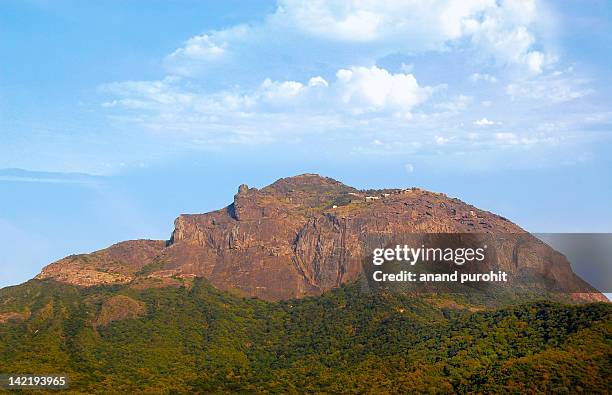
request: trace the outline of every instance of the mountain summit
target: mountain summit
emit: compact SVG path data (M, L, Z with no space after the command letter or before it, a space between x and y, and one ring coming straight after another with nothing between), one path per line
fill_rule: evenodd
M497 266L519 277L525 273L535 273L566 286L585 283L573 273L566 258L506 219L440 193L429 192L416 188L361 191L332 179L314 174L304 174L279 180L261 189L241 185L231 204L222 209L204 214L181 214L174 222L175 227L169 241L139 240L122 242L93 253L66 257L44 268L36 279L51 279L80 286L107 284L128 284L137 288L177 286L196 277L205 277L217 288L269 300L278 300L317 295L357 279L364 270L363 260L372 252L365 247L373 238L382 247L398 234L522 234L527 238L502 248L506 253L497 257ZM606 300L594 290L588 297L597 300Z

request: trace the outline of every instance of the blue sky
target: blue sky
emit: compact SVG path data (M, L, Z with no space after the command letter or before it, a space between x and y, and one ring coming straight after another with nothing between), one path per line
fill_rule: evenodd
M178 213L208 211L228 204L240 182L261 187L281 177L313 171L361 188L415 185L445 193L505 216L532 232L612 232L612 73L612 5L606 1L573 2L569 1L340 1L136 1L3 0L0 7L0 236L6 242L0 255L0 286L21 282L35 275L43 265L71 253L86 252L129 238L168 238Z

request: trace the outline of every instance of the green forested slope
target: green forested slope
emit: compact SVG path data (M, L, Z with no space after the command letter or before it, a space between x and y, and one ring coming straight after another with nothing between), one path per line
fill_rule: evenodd
M548 302L533 302L494 308L457 303L441 298L362 292L358 284L346 286L316 298L274 303L237 297L214 289L203 280L198 280L190 287L137 290L126 287L80 289L53 282L32 281L20 286L0 290L0 311L30 313L28 319L0 324L0 373L69 373L72 391L81 392L356 392L514 392L609 393L612 389L612 308L609 304L565 305Z

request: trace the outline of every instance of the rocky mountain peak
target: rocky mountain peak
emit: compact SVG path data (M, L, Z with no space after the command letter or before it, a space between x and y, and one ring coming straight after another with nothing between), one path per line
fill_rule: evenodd
M375 240L382 244L390 241L389 236L401 234L467 233L478 234L526 234L529 240L506 246L498 260L502 268L518 275L525 270L569 283L582 281L574 274L565 258L506 219L442 194L424 191L416 188L361 191L332 179L314 174L305 174L281 179L260 190L241 185L231 204L223 209L203 214L182 215L177 218L170 241L139 241L125 242L88 255L71 256L47 266L37 278L50 278L83 286L100 284L129 283L136 287L164 286L176 284L194 277L206 277L218 288L270 300L276 300L316 295L357 279L364 272L363 261L370 252L368 241Z
M238 194L244 194L248 193L249 189L248 185L244 184L241 184L238 189Z
M324 177L316 174L307 173L301 175L280 179L263 189L262 191L271 193L284 194L298 193L319 194L324 194L344 192L349 190L354 192L355 188L349 187L338 181L328 177Z

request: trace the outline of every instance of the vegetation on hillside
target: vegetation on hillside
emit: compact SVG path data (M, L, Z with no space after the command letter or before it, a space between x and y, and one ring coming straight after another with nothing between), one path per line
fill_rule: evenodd
M137 290L124 286L82 289L50 281L31 281L23 285L0 290L0 311L30 312L28 319L0 324L0 373L69 373L71 390L79 392L272 392L293 393L316 392L350 393L421 392L514 392L609 393L612 389L612 308L609 304L565 305L548 302L533 302L494 309L380 291L375 293L364 292L357 283L342 287L319 297L275 303L238 297L215 289L199 278L189 287ZM130 305L143 307L129 314L117 310L119 300L131 300ZM109 301L113 297L112 313L119 319L109 319Z

